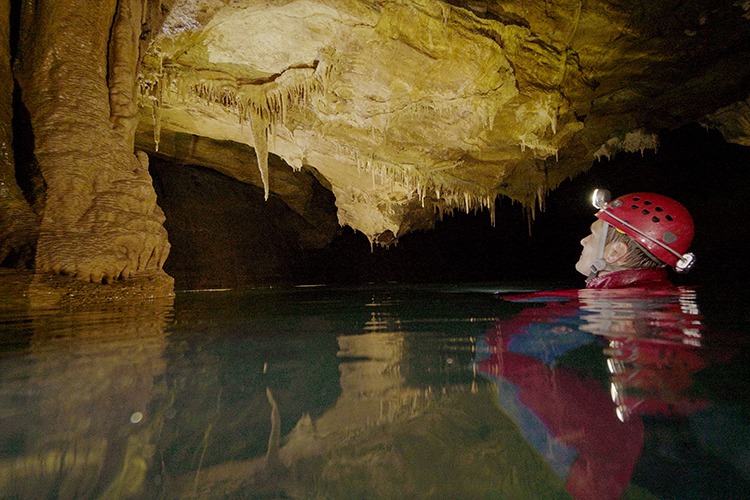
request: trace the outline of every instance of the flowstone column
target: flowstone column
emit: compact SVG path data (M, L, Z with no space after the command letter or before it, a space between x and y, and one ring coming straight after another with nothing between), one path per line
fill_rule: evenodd
M36 218L16 181L13 151L12 111L13 79L11 68L10 25L10 0L0 0L0 265L20 267L30 267L33 263L37 224Z
M15 69L22 91L22 98L30 113L35 142L35 154L47 188L36 253L37 271L66 274L94 282L102 282L162 272L162 266L169 252L163 212L157 205L145 153L134 153L135 110L134 97L144 0L23 0L19 57Z

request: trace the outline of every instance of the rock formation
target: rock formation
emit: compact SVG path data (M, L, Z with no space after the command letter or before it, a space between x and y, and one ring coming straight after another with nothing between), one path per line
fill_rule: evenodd
M12 108L13 88L13 78L10 63L10 27L8 23L0 21L0 263L10 261L23 267L32 263L37 229L35 216L16 181L15 174L15 164L13 152L13 132L12 128L13 114ZM0 5L0 19L10 19L10 0L1 0Z
M133 153L136 118L134 95L143 2L75 2L25 2L22 7L18 50L14 70L30 120L34 142L34 156L45 185L43 200L37 200L40 219L35 259L36 269L76 276L92 282L104 282L150 272L159 272L169 250L163 214L158 206L148 171L148 157L143 153Z
M533 214L561 182L586 170L596 158L658 147L658 131L696 121L721 130L727 139L747 145L750 62L750 2L739 0L710 2L662 0L637 4L610 1L436 0L140 0L97 2L91 0L23 2L17 54L9 50L8 0L0 1L3 28L0 53L2 149L0 211L0 257L32 247L36 235L29 205L12 181L10 84L15 76L30 115L35 157L47 191L32 202L40 220L35 260L37 270L65 273L100 282L160 270L170 250L148 171L147 153L186 161L195 156L190 149L165 147L165 137L182 137L221 144L202 163L282 198L296 211L289 183L280 188L268 163L269 153L280 157L294 170L308 169L334 194L339 223L363 232L373 243L388 245L413 229L428 228L446 211L492 209L499 195L520 202ZM235 159L249 147L255 149L255 166ZM12 77L6 59L16 57ZM330 238L323 229L317 246Z
M264 189L274 189L264 158L270 150L295 168L312 167L327 179L335 196L339 220L379 242L381 233L399 236L416 227L429 226L440 211L493 207L497 195L511 197L533 210L564 179L585 170L596 157L656 148L658 129L697 120L747 96L748 29L747 6L731 2L716 6L654 1L636 8L614 2L443 2L432 0L376 2L302 0L274 2L248 0L230 3L204 0L164 2L168 12L162 29L146 54L141 79L142 126L154 131L153 143L158 146L161 129L172 129L255 146ZM731 66L740 72L728 78L720 76Z

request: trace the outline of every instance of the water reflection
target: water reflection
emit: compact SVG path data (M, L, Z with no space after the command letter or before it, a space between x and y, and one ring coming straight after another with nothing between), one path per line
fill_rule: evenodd
M338 390L334 401L314 414L296 412L290 399L279 396L281 387L271 387L268 378L257 379L258 385L265 388L270 407L270 412L255 412L272 422L265 435L256 422L255 431L268 437L268 447L247 458L218 460L175 481L175 485L187 485L174 496L209 498L248 494L297 497L322 496L338 498L362 495L369 496L376 490L387 496L415 489L416 485L404 485L405 458L398 449L396 430L403 423L422 416L448 392L446 384L418 383L414 366L409 363L409 332L404 327L401 317L405 301L386 294L363 299L347 297L345 310L340 309L341 301L321 300L297 315L295 326L285 325L290 341L296 337L295 331L308 331L311 323L317 325L315 340L306 339L299 344L300 353L287 350L288 359L299 360L302 352L314 352L296 371L297 376L309 381L313 366L319 370L331 359L320 351L322 345L335 357L332 364L338 374L292 395L299 402L306 402L320 387L334 382ZM265 330L266 317L255 315L253 329ZM269 363L266 377L283 368L287 362ZM280 343L278 338L273 343L274 349L283 348L288 342ZM452 387L451 392L462 392L466 387ZM320 302L327 302L326 312L320 310ZM320 322L319 315L327 319Z
M173 303L140 305L134 308L4 315L0 357L0 497L226 498L231 497L361 497L540 498L641 496L680 497L730 497L748 487L748 400L726 389L727 369L738 370L742 386L749 378L735 347L707 328L696 294L688 288L671 295L631 296L613 293L528 294L501 301L488 291L393 287L382 288L253 290L179 294Z
M610 392L619 419L624 421L635 415L688 415L708 407L709 401L692 394L692 375L709 365L708 352L702 352L702 319L694 290L681 288L674 295L649 297L629 297L627 293L610 292L601 297L589 290L579 292L581 310L585 313L582 329L602 337L608 369L611 375ZM712 359L714 363L722 360Z
M515 421L526 440L545 460L574 498L620 498L641 470L637 464L648 462L650 467L664 467L656 453L643 454L651 439L665 439L664 430L679 430L678 418L701 425L691 425L693 443L682 442L684 449L670 449L671 459L694 461L697 456L721 466L723 477L730 481L719 486L728 493L742 492L749 469L749 461L722 443L710 422L731 420L735 425L733 438L741 441L745 450L750 443L750 433L733 408L716 407L696 389L694 378L702 369L731 361L732 351L703 349L704 332L695 290L683 288L658 292L639 290L586 290L520 295L507 299L532 305L513 317L495 324L487 334L480 350L479 370L497 384L499 405ZM666 486L664 480L653 482L653 470L638 478L650 491L680 491L680 486ZM606 372L582 361L593 353L602 353ZM691 486L699 483L693 476L705 474L706 466L681 471ZM687 491L689 496L714 497L719 491L703 487ZM671 426L662 424L668 418Z
M154 448L154 440L163 419L160 406L166 391L159 379L166 366L163 354L167 341L164 333L171 316L171 304L169 300L149 302L107 310L49 311L35 315L5 332L4 352L1 356L0 420L2 457L0 461L0 495L4 498L131 496L142 491Z

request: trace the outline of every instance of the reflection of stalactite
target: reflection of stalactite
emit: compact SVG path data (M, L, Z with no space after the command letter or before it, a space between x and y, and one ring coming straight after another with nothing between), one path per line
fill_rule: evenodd
M217 395L216 409L214 414L214 418L208 425L204 432L202 449L197 469L194 476L193 487L194 494L197 491L198 483L203 464L203 463L208 446L209 438L215 422L219 417L221 405L221 389Z
M277 403L270 388L266 387L266 392L267 398L271 407L271 431L269 436L268 447L266 457L267 466L270 468L279 466L281 462L279 456L281 424L280 413Z

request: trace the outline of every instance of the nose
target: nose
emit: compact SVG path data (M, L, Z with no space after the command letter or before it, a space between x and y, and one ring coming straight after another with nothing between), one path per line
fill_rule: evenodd
M581 240L580 239L580 244L583 246L585 246L586 242L591 238L591 234L589 234Z

